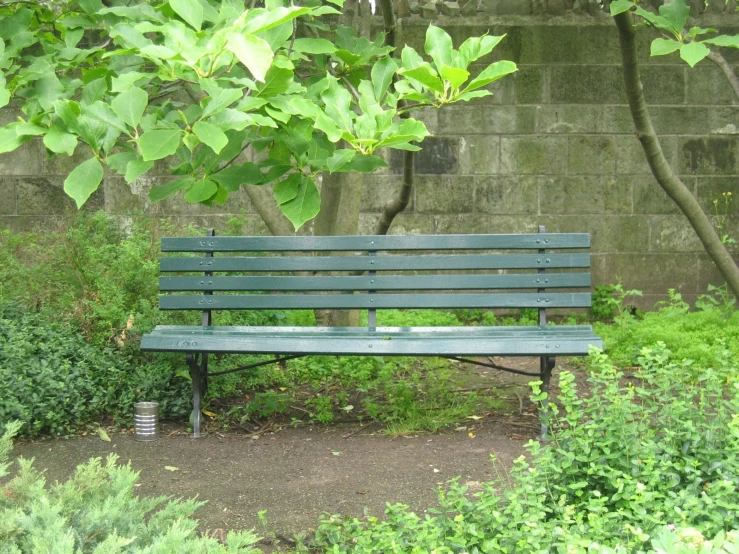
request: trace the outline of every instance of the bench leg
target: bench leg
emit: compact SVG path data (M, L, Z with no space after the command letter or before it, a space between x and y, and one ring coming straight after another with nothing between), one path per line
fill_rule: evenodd
M207 354L202 354L199 356L196 354L187 354L187 362L189 366L191 378L193 385L193 438L200 438L204 435L201 434L202 398L204 397L207 387Z
M548 396L550 390L550 382L553 369L555 365L555 358L551 357L540 357L540 372L542 383L542 391L547 393ZM540 410L541 434L542 440L546 440L548 432L549 416L548 410L549 398L543 400Z

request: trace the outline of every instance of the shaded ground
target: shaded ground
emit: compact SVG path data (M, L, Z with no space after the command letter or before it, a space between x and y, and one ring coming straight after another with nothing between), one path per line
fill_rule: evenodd
M323 512L363 515L366 508L379 516L387 503L403 502L419 512L436 504L436 490L439 485L457 476L473 490L482 482L493 479L496 471L505 471L514 459L523 453L523 444L538 433L538 422L531 406L526 399L528 378L483 369L466 367L477 375L476 386L499 386L512 407L512 414L493 414L440 434L391 438L381 434L377 426L287 427L263 435L215 434L196 440L187 435L183 424L163 422L159 440L147 443L137 442L130 431L110 433L110 443L93 436L17 444L12 455L36 458L36 468L45 469L48 481L63 480L70 476L76 465L93 457L114 453L140 471L139 490L141 494L199 498L209 502L197 514L203 530L260 527L257 511L266 510L271 530L284 537L315 528ZM529 370L538 370L538 360L504 360L510 365ZM491 454L500 461L497 470L490 461Z

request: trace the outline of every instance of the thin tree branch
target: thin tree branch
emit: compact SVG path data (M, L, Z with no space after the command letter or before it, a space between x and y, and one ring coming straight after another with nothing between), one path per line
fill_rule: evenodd
M281 211L276 203L272 193L272 187L268 185L259 186L253 185L243 187L243 188L260 217L265 224L272 235L277 236L290 236L295 234L291 224Z
M734 72L732 68L720 52L711 50L708 56L708 59L715 63L723 72L732 88L738 100L739 98L739 77Z
M717 233L710 219L691 192L679 178L675 175L664 156L649 115L641 81L638 64L633 16L629 11L613 16L618 30L626 93L637 136L642 146L652 173L662 188L678 206L693 228L707 253L723 276L733 294L739 299L739 268Z

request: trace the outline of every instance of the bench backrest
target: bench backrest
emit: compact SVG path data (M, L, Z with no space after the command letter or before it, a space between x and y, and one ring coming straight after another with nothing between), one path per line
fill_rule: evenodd
M366 309L370 311L369 326L374 327L374 310L386 308L581 308L591 306L589 235L582 233L539 233L534 234L460 235L243 237L191 237L162 239L162 252L191 253L189 257L166 257L161 259L161 272L201 274L160 277L160 290L169 293L190 292L160 296L160 308L170 310L279 309ZM233 294L239 292L263 292L280 294ZM192 253L202 253L204 257L192 257Z

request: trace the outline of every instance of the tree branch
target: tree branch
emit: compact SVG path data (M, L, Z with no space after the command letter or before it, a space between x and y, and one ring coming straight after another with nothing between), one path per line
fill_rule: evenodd
M739 79L728 62L726 60L721 53L711 50L708 56L708 59L715 63L724 73L736 96L739 100Z
M638 65L633 17L629 11L614 16L618 31L626 92L637 135L641 143L651 170L659 184L678 206L693 228L709 256L722 274L733 294L739 299L739 269L717 233L710 219L691 192L673 172L665 158L653 127L644 96Z
M243 187L252 204L272 235L277 236L290 236L295 234L291 224L281 211L276 203L272 193L272 187L268 185L258 186L254 184Z

